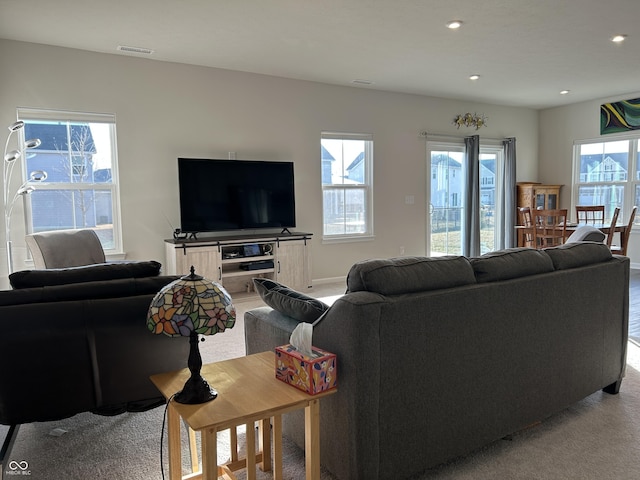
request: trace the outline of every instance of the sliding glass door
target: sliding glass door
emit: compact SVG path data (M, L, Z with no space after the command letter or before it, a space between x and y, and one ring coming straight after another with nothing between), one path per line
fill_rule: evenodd
M463 199L465 174L464 167L464 144L430 143L428 145L428 163L427 196L430 200L427 223L427 250L431 256L452 255L461 255L465 212ZM480 229L481 253L494 251L498 243L495 216L501 214L496 208L499 190L496 173L503 156L501 147L480 146Z

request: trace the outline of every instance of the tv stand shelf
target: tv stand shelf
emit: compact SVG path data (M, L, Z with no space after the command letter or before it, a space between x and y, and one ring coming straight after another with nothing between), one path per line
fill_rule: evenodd
M312 288L311 275L311 233L293 232L292 233L219 236L206 237L195 239L165 239L166 263L166 273L170 275L188 274L192 264L197 274L223 285L234 299L255 295L252 278L256 277L269 278L297 290Z

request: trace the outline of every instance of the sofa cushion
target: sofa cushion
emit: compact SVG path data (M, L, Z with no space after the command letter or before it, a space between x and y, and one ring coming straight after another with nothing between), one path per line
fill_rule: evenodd
M312 323L324 313L330 307L323 302L291 289L290 288L275 281L265 278L253 278L253 282L256 290L267 305L283 314L302 322Z
M347 292L368 291L385 295L391 295L456 287L457 286L476 283L473 269L468 259L462 256L420 257L407 256L388 259L378 259L359 262L352 266L347 277Z
M476 279L478 283L497 281L550 272L554 271L554 266L552 261L545 251L538 250L530 248L512 248L484 254L480 257L471 258L470 261L475 273Z
M574 268L606 261L612 258L611 252L608 246L602 243L581 242L575 243L567 243L563 245L543 250L550 256L556 270L561 270Z
M27 270L15 272L9 275L10 285L15 289L39 287L108 280L128 278L140 278L160 275L161 263L154 261L135 261L133 262L124 262L106 263L59 269Z

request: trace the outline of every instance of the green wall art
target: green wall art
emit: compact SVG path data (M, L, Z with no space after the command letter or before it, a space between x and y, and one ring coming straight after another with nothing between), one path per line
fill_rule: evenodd
M640 98L602 104L600 108L600 134L607 134L623 132L640 129Z

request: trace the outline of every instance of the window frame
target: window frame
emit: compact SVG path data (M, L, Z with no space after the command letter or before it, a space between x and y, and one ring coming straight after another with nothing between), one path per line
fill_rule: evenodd
M332 243L351 242L371 240L375 237L374 233L373 194L374 138L372 134L351 133L323 131L321 134L321 148L323 140L341 140L345 141L354 140L365 141L364 158L364 175L362 183L357 185L341 184L324 184L321 170L322 210L322 239L323 243ZM360 190L364 192L364 208L365 212L364 216L365 226L364 232L360 233L347 232L336 234L325 234L325 212L324 199L326 190L336 190L337 188L345 192L349 190ZM322 155L320 155L320 163L322 171Z
M619 223L626 222L634 205L636 205L637 191L640 196L640 133L625 133L614 135L573 141L573 152L570 218L575 219L575 209L579 202L579 195L580 187L589 186L603 186L610 187L619 186L623 188L622 201L622 207L618 219ZM628 160L626 180L614 179L595 182L581 181L581 146L588 145L612 143L621 141L628 142ZM608 211L605 211L605 222L609 222L611 218ZM640 224L640 219L637 215L633 225Z
M45 182L33 184L36 190L46 191L65 190L74 192L93 191L97 193L106 192L110 193L113 236L111 245L103 245L106 256L120 257L123 251L122 242L122 228L119 187L116 120L115 114L27 108L17 108L17 117L26 123L33 122L50 122L104 124L108 125L108 130L111 153L111 182L76 182L79 175L74 172L77 165L73 162L76 156L72 151L70 155L69 164L72 169L68 182ZM34 208L29 194L25 199L25 213L24 220L26 233L33 233ZM28 174L27 156L23 156L21 160L22 180L26 181ZM22 129L20 139L23 148L25 140L24 129ZM78 227L74 229L94 228L95 227ZM81 168L87 168L84 164Z

